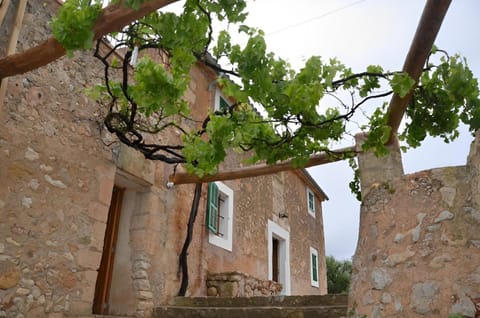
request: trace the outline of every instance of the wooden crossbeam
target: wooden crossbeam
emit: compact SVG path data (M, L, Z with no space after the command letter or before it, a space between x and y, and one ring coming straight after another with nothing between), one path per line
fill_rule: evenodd
M185 184L217 181L238 179L273 174L278 172L299 169L293 165L292 160L290 160L278 164L270 165L259 165L236 169L220 172L214 175L202 177L186 173L180 173L172 174L169 178L169 182L176 184ZM312 156L304 167L305 168L322 164L339 161L344 159L346 155L350 155L358 153L355 146L334 150L328 153L322 153Z

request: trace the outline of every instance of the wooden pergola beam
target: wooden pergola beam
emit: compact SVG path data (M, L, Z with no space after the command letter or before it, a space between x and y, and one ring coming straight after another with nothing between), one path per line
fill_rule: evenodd
M452 0L428 0L423 11L422 15L413 40L408 53L402 70L407 73L418 83L419 79L431 50L444 18ZM388 108L387 113L388 119L387 124L392 128L389 140L387 144L392 144L396 138L398 129L409 102L412 98L413 90L402 99L397 93L393 95Z
M66 51L57 40L52 37L46 41L38 45L23 52L5 57L0 60L0 79L24 73L48 64L65 55ZM113 4L103 9L93 29L95 34L94 40L100 39L103 36L115 31L119 31L126 25L144 16L178 0L152 0L143 3L139 10L130 9L123 6L123 1L117 4Z
M292 159L278 164L270 165L264 165L266 164L252 166L220 172L214 175L202 177L186 173L177 173L169 176L169 181L176 185L180 184L203 183L207 182L228 180L245 178L273 174L279 172L299 169L292 164ZM344 159L346 155L356 154L357 150L355 146L348 147L335 150L328 153L322 153L314 155L310 158L304 168L342 160Z

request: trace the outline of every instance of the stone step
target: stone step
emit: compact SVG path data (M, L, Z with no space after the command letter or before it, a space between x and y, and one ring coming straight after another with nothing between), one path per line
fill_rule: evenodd
M213 297L176 297L173 305L159 307L155 309L154 318L221 318L225 317L232 318L258 318L262 317L277 318L335 318L346 317L347 313L347 295L327 295L323 296L284 296L262 297L231 297L227 298Z
M135 318L135 316L129 316L121 315L123 316L115 315L106 315L94 314L90 314L92 315L73 316L71 317L80 318Z
M92 314L93 315L85 316L76 316L76 318L135 318L135 316L129 316L121 315L123 316L115 315L108 315Z
M155 309L154 318L242 318L259 318L263 317L274 318L341 318L347 316L347 306L318 306L296 307L199 307L188 307L166 306Z
M174 300L174 306L197 307L255 307L259 306L282 307L316 306L347 306L348 295L338 294L332 294L330 295L319 295L297 296L285 296L255 297L176 297Z

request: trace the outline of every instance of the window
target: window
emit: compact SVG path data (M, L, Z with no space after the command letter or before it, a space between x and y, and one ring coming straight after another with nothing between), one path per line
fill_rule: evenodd
M307 189L307 198L308 210L309 214L315 217L315 197L313 192L308 188Z
M318 251L315 249L311 247L310 248L310 254L311 274L311 285L318 288L319 287L318 270Z
M215 100L214 111L224 111L224 109L229 107L230 105L228 101L223 95L220 90L220 89L217 88L215 96Z
M223 183L219 182L211 182L208 187L207 206L206 221L206 225L209 231L209 242L214 245L218 246L232 252L233 208L233 191Z

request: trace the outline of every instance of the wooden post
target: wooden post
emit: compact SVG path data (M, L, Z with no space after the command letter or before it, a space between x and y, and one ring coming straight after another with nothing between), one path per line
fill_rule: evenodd
M10 0L0 0L0 26L2 25L3 21L9 6L10 2Z
M429 0L426 4L416 31L415 35L404 63L403 71L405 72L418 83L421 74L424 66L429 55L444 18L452 0ZM393 95L387 111L388 117L387 124L392 128L389 140L387 144L395 143L397 131L406 109L413 93L413 89L409 94L402 98L397 94Z
M278 172L299 169L292 164L292 159L278 164L270 165L259 165L225 171L217 173L217 174L200 178L197 176L186 173L177 173L169 176L169 182L176 184L185 184L210 182L215 181L230 180L250 177L254 177L276 173ZM328 153L322 153L312 156L308 161L304 168L342 160L344 160L346 155L357 154L357 152L354 146L331 151Z
M20 0L18 5L17 12L9 42L7 50L7 55L13 54L15 52L19 35L23 21L24 14L27 2L27 0ZM8 84L8 79L5 78L0 81L0 110L1 110L6 93L6 91ZM0 8L0 26L5 14L3 12L3 6L8 7L9 0L2 4L2 8ZM5 11L9 8L5 8Z

